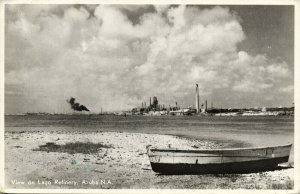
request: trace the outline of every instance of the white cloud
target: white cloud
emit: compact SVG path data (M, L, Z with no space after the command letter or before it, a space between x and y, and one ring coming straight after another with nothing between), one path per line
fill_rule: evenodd
M238 92L247 93L258 93L283 86L281 82L286 83L291 73L285 62L273 61L262 54L254 56L244 51L238 51L237 46L246 38L238 18L228 8L218 7L203 10L195 7L178 6L180 7L155 6L156 12L148 12L139 16L139 23L133 24L126 12L136 12L147 7L128 8L120 6L112 6L102 5L88 9L94 12L95 18L84 7L76 8L65 6L36 7L32 5L28 7L8 6L8 11L11 19L6 23L6 71L5 78L7 89L6 95L11 95L15 92L24 103L35 102L34 110L55 112L60 111L70 111L68 106L59 106L72 95L96 113L101 107L106 110L126 109L139 105L141 101L148 101L149 96L157 95L162 103L171 103L176 100L185 102L187 97L193 95L195 83L199 83L202 94L212 94L218 90L223 89L229 91L224 95L233 95ZM30 106L22 106L20 111L10 103L11 111L26 112L34 109ZM33 13L29 11L34 7Z
M287 87L280 88L280 92L289 93L293 93L294 89L294 86L292 85L288 85L290 86L285 86Z
M64 17L67 21L74 22L82 22L86 21L90 14L89 13L85 8L81 7L80 8L79 10L74 8L70 8L65 11L64 13Z
M267 69L268 73L272 74L275 77L286 77L290 75L290 73L288 69L286 64L284 63L282 64L273 64L268 66Z

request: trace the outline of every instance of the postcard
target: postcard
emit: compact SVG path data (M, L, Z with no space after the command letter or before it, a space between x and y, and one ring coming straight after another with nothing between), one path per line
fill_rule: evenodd
M1 112L1 192L14 193L215 193L230 192L299 193L299 129L297 120L299 97L296 89L299 58L296 54L299 49L299 1L135 1L16 1L1 1L1 47Z

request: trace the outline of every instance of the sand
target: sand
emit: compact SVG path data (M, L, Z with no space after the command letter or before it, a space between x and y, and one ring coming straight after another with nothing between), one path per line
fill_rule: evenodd
M163 175L159 175L152 171L146 151L146 145L152 145L158 147L167 147L169 143L173 148L192 149L194 145L204 149L222 148L224 145L215 141L191 139L169 135L115 132L46 132L43 130L35 132L5 132L5 174L6 188L37 188L56 189L67 188L78 189L82 188L101 189L146 189L150 188L161 189L274 189L292 189L294 184L293 168L288 168L279 170L260 173L225 175L175 175L169 176ZM83 154L79 153L73 154L55 152L33 151L48 142L53 142L61 145L72 142L85 142L102 143L111 146L111 148L100 148L97 153Z

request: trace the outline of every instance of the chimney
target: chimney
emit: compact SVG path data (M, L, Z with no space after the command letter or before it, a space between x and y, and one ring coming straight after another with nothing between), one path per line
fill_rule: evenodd
M200 111L200 102L199 93L198 84L196 84L196 110L198 114Z

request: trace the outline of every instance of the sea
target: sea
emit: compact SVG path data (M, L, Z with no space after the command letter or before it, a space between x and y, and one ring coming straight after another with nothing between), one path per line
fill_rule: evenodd
M132 116L120 116L116 115L76 114L70 115L59 114L55 115L5 115L5 132L32 132L36 131L55 132L65 132L82 131L87 133L96 131L100 132L119 132L142 133L148 133L174 135L188 138L205 139L224 142L230 147L268 146L292 143L294 142L294 116L142 116L138 115Z

